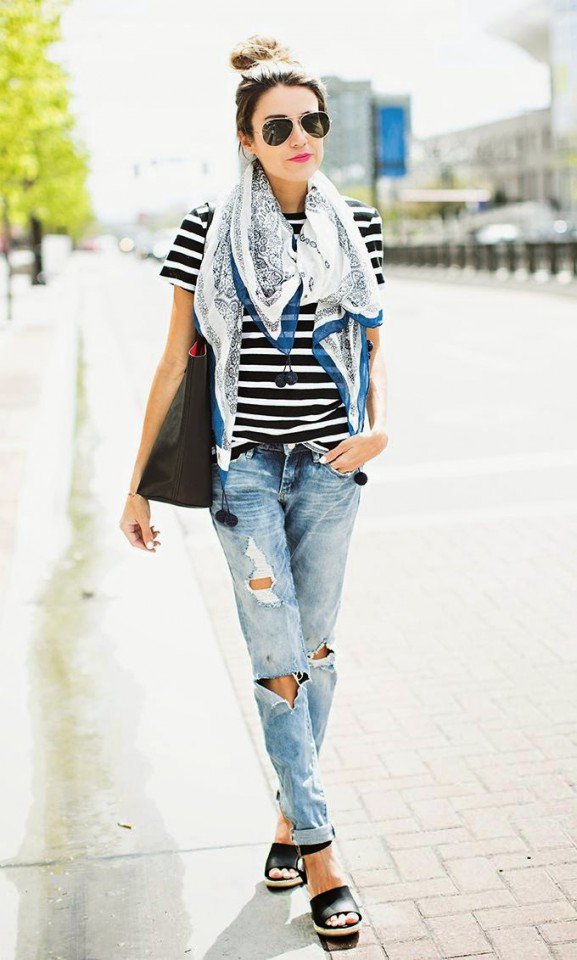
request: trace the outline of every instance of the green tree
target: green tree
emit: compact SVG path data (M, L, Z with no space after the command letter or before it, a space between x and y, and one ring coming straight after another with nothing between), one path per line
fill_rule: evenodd
M75 136L75 119L71 110L68 76L64 68L50 57L50 47L61 39L61 17L68 0L0 0L0 195L2 202L4 230L4 253L9 255L11 226L30 226L35 259L33 282L37 282L42 266L39 255L42 231L46 229L67 232L76 240L93 217L86 181L89 168L88 152Z

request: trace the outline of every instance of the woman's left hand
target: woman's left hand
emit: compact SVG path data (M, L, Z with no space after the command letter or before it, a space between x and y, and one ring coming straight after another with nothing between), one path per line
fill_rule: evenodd
M332 467L344 472L351 471L364 464L369 460L377 456L384 450L388 443L388 433L383 429L372 429L368 432L356 434L342 441L320 458L320 462L326 463L330 462Z

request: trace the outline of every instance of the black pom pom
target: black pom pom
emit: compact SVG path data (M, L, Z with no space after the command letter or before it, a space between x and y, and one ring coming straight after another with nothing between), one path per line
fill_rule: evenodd
M285 386L287 381L286 376L283 371L275 377L275 382L278 387L283 387Z
M215 518L217 521L229 526L236 526L238 523L238 517L230 511L220 508L215 514Z
M367 475L364 471L360 470L354 476L355 482L360 485L365 485L369 479Z
M286 382L290 385L292 385L298 381L298 376L296 372L292 370L287 374L286 375Z

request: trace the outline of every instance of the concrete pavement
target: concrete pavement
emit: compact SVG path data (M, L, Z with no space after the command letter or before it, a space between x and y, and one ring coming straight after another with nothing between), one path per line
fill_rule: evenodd
M102 261L87 254L77 257L81 293L77 436L70 505L70 539L47 579L11 597L2 650L2 674L9 679L10 695L2 702L3 758L3 816L0 821L0 922L2 957L170 958L184 956L258 956L268 951L272 908L276 940L288 955L320 956L322 949L308 922L303 890L289 899L273 898L260 878L275 819L273 802L231 686L184 545L178 519L168 505L155 514L165 544L154 556L131 550L118 527L141 421L114 333L115 315L108 310Z
M390 305L382 331L388 355L391 441L383 456L371 462L353 542L337 635L340 679L321 763L342 856L368 914L353 955L361 960L477 958L569 960L577 955L577 750L575 550L577 527L574 360L577 333L570 299L389 277ZM227 568L206 513L152 505L163 544L155 556L129 550L117 527L150 381L168 326L171 291L156 275L158 266L118 255L78 257L81 296L78 452L73 476L69 543L36 605L20 598L3 665L12 692L3 716L6 794L0 830L0 925L6 957L121 958L320 956L322 946L311 928L305 892L270 894L260 877L274 822L274 775L265 752Z

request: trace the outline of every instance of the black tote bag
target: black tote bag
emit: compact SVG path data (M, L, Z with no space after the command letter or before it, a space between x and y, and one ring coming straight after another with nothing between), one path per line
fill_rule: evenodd
M154 443L136 492L150 500L160 501L184 507L210 507L212 503L212 437L208 353L208 346L205 340L199 333L188 354L187 367ZM215 210L209 206L207 226L207 233Z

